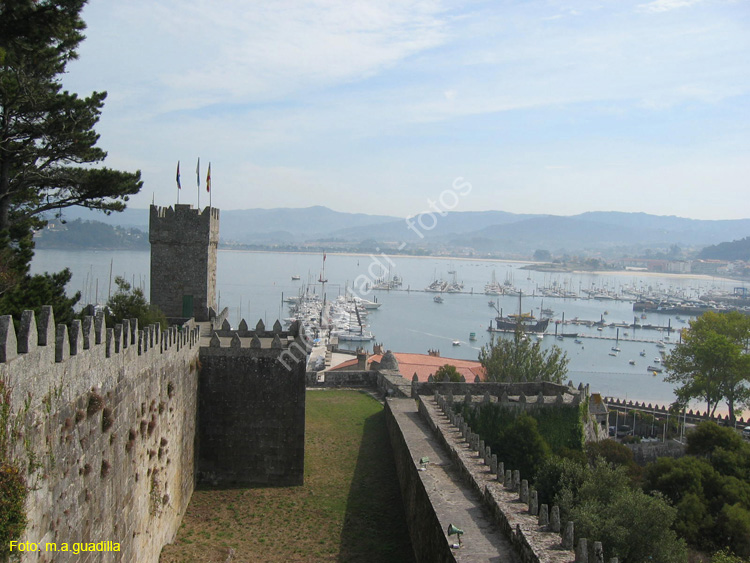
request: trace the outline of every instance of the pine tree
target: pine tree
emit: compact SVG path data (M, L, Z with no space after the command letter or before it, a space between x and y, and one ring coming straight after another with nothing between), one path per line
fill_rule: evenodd
M110 213L123 210L129 196L141 189L140 172L130 173L95 166L105 159L107 153L96 145L99 137L95 130L106 96L106 92L94 92L84 99L63 89L61 79L68 62L77 58L76 48L84 38L85 25L80 16L85 0L0 0L0 251L17 274L18 286L24 281L33 253L32 233L46 223L45 217L71 206L81 206ZM5 297L14 288L6 289Z

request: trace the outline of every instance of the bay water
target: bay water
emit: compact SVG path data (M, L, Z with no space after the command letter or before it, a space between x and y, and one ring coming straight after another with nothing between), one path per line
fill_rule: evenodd
M496 311L488 305L491 299L506 315L519 311L519 298L511 296L490 297L483 294L485 284L494 276L499 282L505 281L522 290L521 311L539 316L541 307L554 309L553 320L580 318L586 320L632 324L636 315L639 322L663 327L665 331L621 328L616 342L617 328L558 325L558 331L582 333L581 344L571 338L555 339L555 323L550 323L542 347L560 346L569 356L569 380L591 384L591 391L618 398L664 404L673 402L673 386L646 369L660 356L657 341L665 339L667 353L680 336L673 329L685 327L687 318L651 313L646 320L632 310L631 300L565 299L538 296L540 288L558 285L581 295L583 289L594 289L621 294L623 289L669 290L693 297L711 291L729 291L742 283L718 278L627 273L549 273L520 269L526 264L518 262L430 257L328 254L325 259L319 254L258 252L219 250L218 255L217 286L220 309L228 306L233 327L243 318L252 326L261 318L267 326L290 315L283 299L298 294L302 288L321 293L320 277L328 280L325 290L328 300L344 294L347 285L362 297L382 303L380 308L369 313L367 322L377 341L395 352L426 353L430 349L437 349L444 358L477 359L480 348L488 344L493 336L486 330ZM55 272L68 266L74 275L68 286L69 292L82 291L81 303L105 302L115 290L114 277L120 275L149 295L150 252L146 251L37 250L32 265L32 273ZM434 303L435 294L422 291L435 279L453 280L463 283L465 293L442 293L443 303ZM398 275L403 281L399 290L386 291L369 289L380 277ZM616 343L621 350L616 356L610 355ZM300 281L292 280L292 275L300 275ZM473 331L476 341L468 339ZM351 342L352 347L364 344Z

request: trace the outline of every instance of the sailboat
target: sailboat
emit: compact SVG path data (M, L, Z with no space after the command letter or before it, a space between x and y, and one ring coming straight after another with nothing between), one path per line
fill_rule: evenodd
M536 320L532 313L526 314L522 313L522 291L519 290L519 311L517 315L510 315L506 317L500 315L495 318L495 328L491 322L488 331L491 332L499 332L514 333L519 325L524 333L544 333L549 325L550 318Z
M619 328L617 329L616 338L616 342L615 346L611 348L611 350L618 353L621 351L618 345L619 343Z
M326 253L324 253L323 256L323 264L321 272L318 281L323 284L327 283L328 281L325 277L325 269Z
M503 289L502 285L498 283L495 270L493 268L491 279L491 281L485 285L485 289L484 293L487 295L503 295Z

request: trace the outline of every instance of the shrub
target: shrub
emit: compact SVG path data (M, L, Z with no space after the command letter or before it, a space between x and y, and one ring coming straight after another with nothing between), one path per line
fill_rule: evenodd
M93 415L103 408L103 398L96 392L92 392L89 397L87 408L87 414L89 417Z
M436 370L434 377L435 381L442 382L461 382L461 374L457 370L455 366L449 364L445 364Z
M0 462L0 559L8 553L9 542L18 539L24 531L27 522L25 510L25 504L28 491L25 481L17 466L4 462Z

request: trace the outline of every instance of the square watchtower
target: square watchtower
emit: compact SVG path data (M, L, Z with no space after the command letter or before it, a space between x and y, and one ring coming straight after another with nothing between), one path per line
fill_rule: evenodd
M217 309L216 296L216 281L217 251L219 235L219 212L218 208L206 207L202 212L187 204L177 204L173 207L150 206L149 240L151 244L150 299L152 304L159 307L168 318L194 318L198 321L209 321L209 308Z

